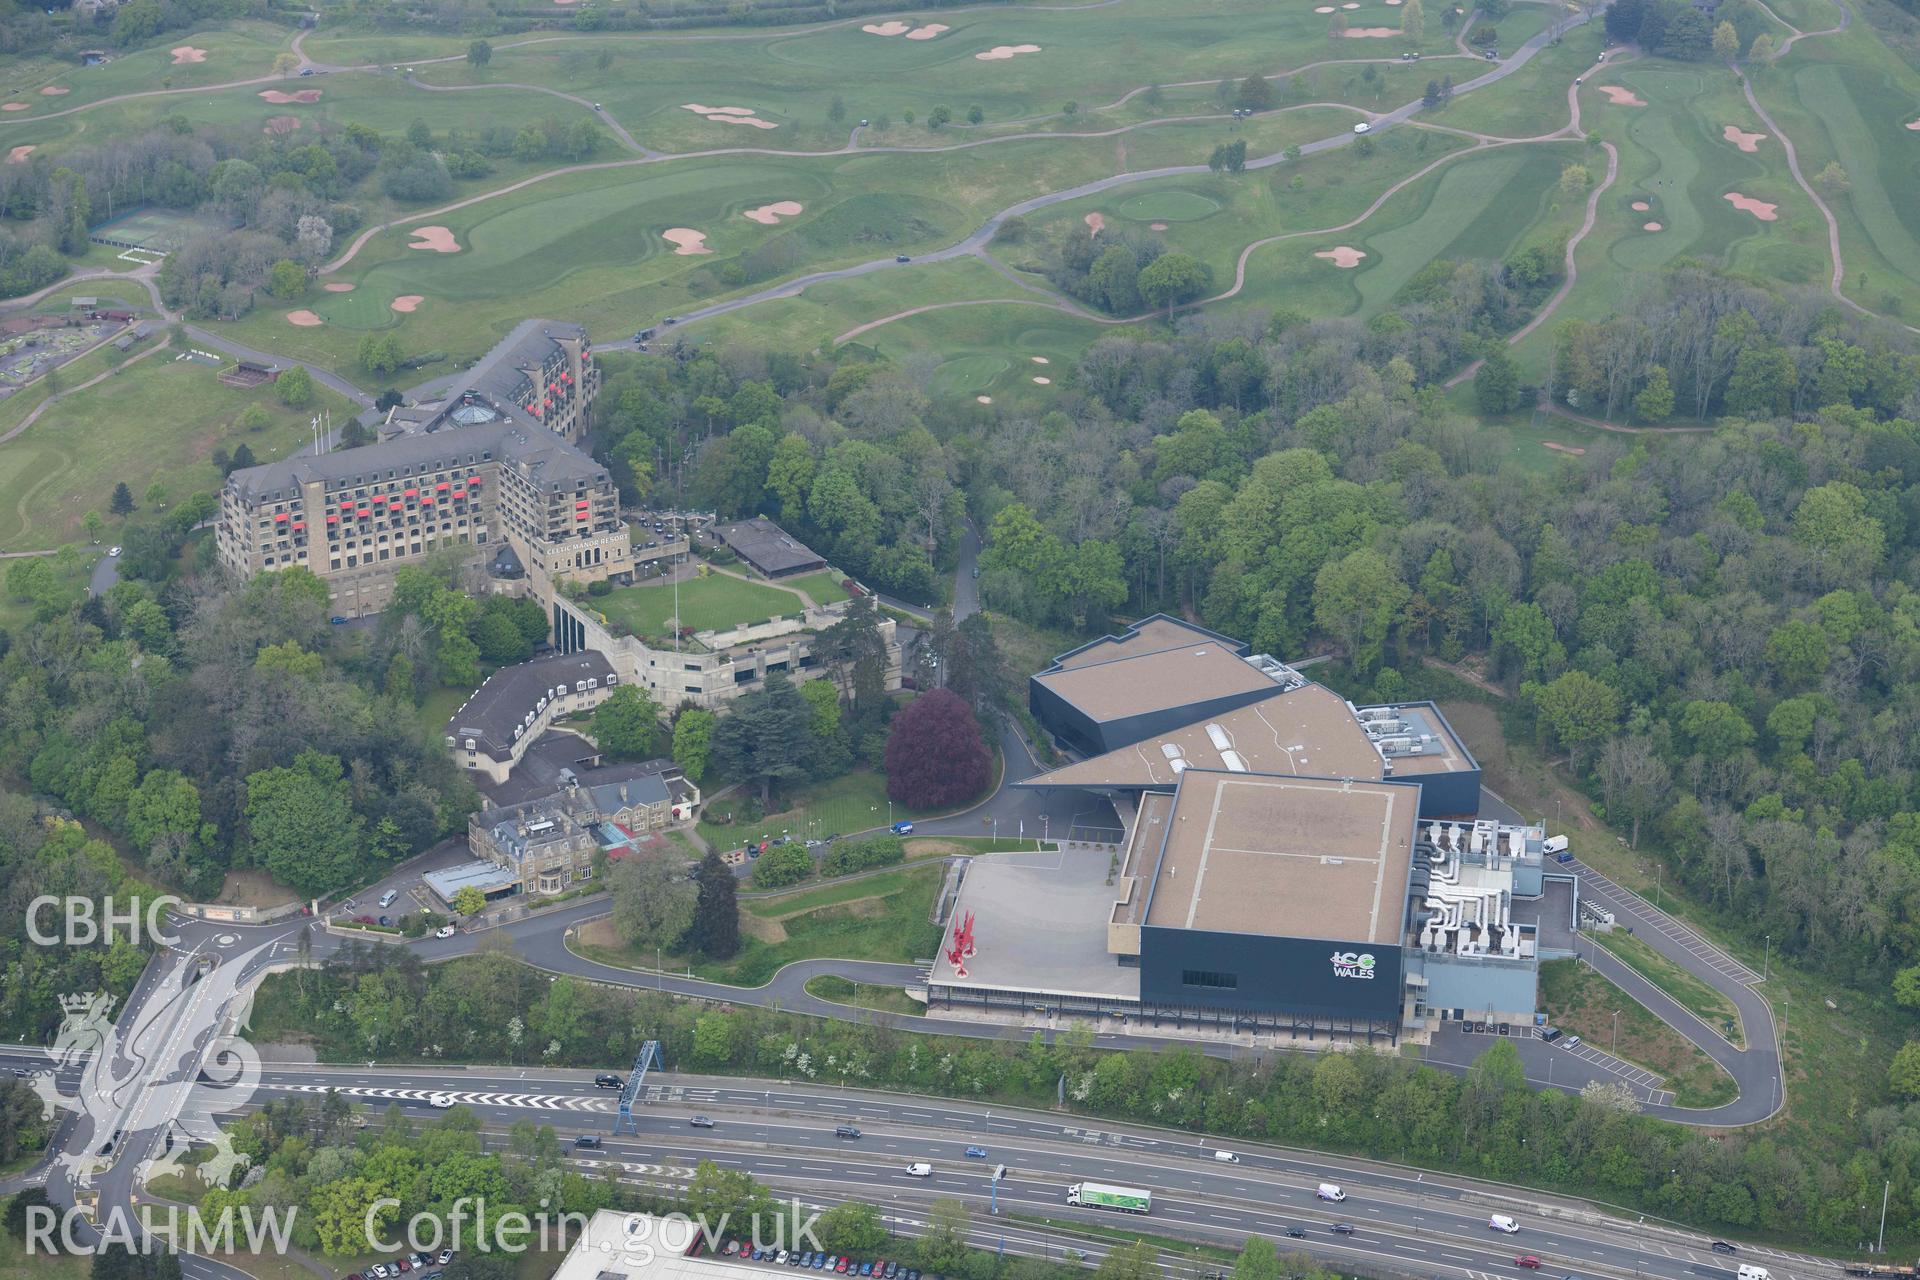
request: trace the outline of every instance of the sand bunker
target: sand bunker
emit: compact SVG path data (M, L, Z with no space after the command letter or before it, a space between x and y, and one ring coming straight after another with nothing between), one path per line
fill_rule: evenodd
M1043 376L1033 376L1032 381L1035 385L1045 386L1050 385L1050 379Z
M1041 46L1028 44L1013 46L997 46L992 49L975 54L974 59L988 61L1007 60L1019 54L1041 52Z
M878 36L889 37L897 36L907 33L911 28L911 24L897 19L881 23L864 25L861 30L866 33Z
M674 252L678 256L687 256L707 254L713 251L705 244L706 234L697 230L686 228L670 228L661 233L663 238L675 246Z
M796 216L802 212L804 207L800 202L784 200L743 211L743 217L764 225L774 225L780 222L782 218Z
M1395 28L1377 27L1366 28L1348 29L1341 33L1346 38L1392 38L1402 36L1402 32Z
M1317 14L1331 14L1337 12L1334 6L1320 6L1315 8L1314 12Z
M1337 246L1331 249L1315 252L1314 257L1333 262L1336 267L1343 269L1353 269L1368 255L1364 252L1348 246Z
M448 228L441 226L430 226L414 229L410 233L414 240L408 247L414 249L428 250L441 253L452 253L459 252L460 248L453 234Z
M1768 222L1777 221L1777 204L1763 202L1736 192L1725 193L1724 198L1740 210L1751 213L1760 221Z
M414 312L424 300L423 295L403 295L395 298L389 306L394 312L404 314Z
M1050 364L1050 360L1046 357L1037 355L1029 358L1033 364L1045 366Z
M779 126L775 123L758 119L752 108L736 107L708 107L697 104L683 104L683 109L691 111L714 123L742 124L762 129L773 129Z
M1090 212L1084 216L1084 221L1089 229L1090 236L1096 236L1105 228L1105 218L1100 212Z
M1657 232L1663 230L1663 224L1656 221L1649 221L1643 225L1643 230L1649 232Z
M269 118L263 128L263 132L272 135L283 135L298 130L301 126L301 122L298 118L291 116L277 116Z
M323 92L317 89L306 89L290 93L277 90L261 91L258 96L270 103L278 105L299 103L310 104L318 102Z
M993 404L992 397L985 395L976 396L977 403L988 405Z
M1150 224L1150 230L1157 231L1167 231L1169 224L1162 222L1155 222Z
M323 287L325 291L335 293L342 293L352 291L355 287L354 283L344 282L332 282L324 285Z
M907 33L906 39L920 41L932 39L952 28L943 24L931 23L917 28Z
M1587 451L1584 447L1566 445L1551 441L1542 441L1543 448L1576 456L1584 456Z
M1633 211L1638 212L1648 212L1650 208L1649 202L1643 201L1635 201L1630 206Z
M67 87L49 85L42 87L39 91L42 96L60 96L68 94L71 90Z
M174 48L170 50L173 65L181 65L205 62L208 51L187 45Z
M1613 105L1636 106L1643 107L1649 105L1630 90L1616 86L1600 86L1598 90L1607 96Z
M1920 119L1908 123L1904 126L1907 130L1914 131L1920 131Z
M6 163L11 164L24 163L30 154L37 149L37 145L30 144L11 147L6 159Z
M298 310L287 313L287 320L292 324L298 327L316 327L323 324L323 319L310 310Z
M1759 143L1767 138L1768 134L1745 132L1732 125L1726 125L1722 133L1725 140L1734 144L1743 152L1756 152Z
M27 110L30 104L18 102L9 102L0 106L0 111L14 112Z

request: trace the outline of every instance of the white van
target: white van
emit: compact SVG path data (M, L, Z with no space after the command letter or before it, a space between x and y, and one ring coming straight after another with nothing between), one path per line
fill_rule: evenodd
M1763 1267L1742 1264L1738 1268L1738 1280L1771 1280L1769 1271Z
M1235 1152L1224 1150L1216 1150L1213 1154L1213 1158L1217 1161L1228 1163L1236 1164L1240 1162L1240 1158Z
M1324 1182L1318 1185L1316 1196L1320 1200L1336 1202L1344 1201L1347 1197L1343 1191L1338 1185Z
M914 1162L906 1166L906 1175L914 1177L930 1177L933 1169L930 1163L922 1162Z
M379 900L379 907L384 908L390 907L397 900L398 894L397 890L393 889L389 889L382 894Z
M1509 1234L1517 1233L1520 1229L1519 1225L1515 1219L1505 1215L1495 1214L1490 1217L1488 1225L1490 1229Z

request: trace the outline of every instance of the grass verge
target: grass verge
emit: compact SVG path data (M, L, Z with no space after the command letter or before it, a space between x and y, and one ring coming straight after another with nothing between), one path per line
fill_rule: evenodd
M1556 1026L1662 1076L1682 1107L1709 1107L1729 1101L1738 1094L1735 1082L1709 1056L1603 976L1575 959L1543 963L1540 976L1542 1002Z
M1737 1010L1730 1000L1656 951L1643 940L1618 930L1593 934L1597 941L1623 963L1647 979L1738 1048L1744 1048L1746 1043Z
M834 975L822 975L808 981L804 989L811 995L840 1004L916 1016L926 1014L926 1007L898 988L856 982Z

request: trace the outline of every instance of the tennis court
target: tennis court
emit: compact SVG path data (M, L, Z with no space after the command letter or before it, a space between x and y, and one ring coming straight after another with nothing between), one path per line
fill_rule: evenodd
M93 241L113 247L163 254L179 249L199 234L227 229L227 225L219 220L165 210L148 208L124 215L94 228L89 235Z

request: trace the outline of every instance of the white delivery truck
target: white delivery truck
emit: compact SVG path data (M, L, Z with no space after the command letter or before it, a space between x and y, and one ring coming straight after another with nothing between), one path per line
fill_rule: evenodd
M1335 1184L1322 1182L1317 1186L1316 1197L1321 1200L1336 1202L1344 1201L1347 1197L1341 1188Z
M1488 1225L1490 1229L1509 1234L1517 1233L1520 1229L1519 1225L1515 1219L1507 1215L1495 1214L1490 1217Z
M930 1177L933 1170L930 1163L922 1162L913 1162L906 1166L905 1172L908 1176L917 1177Z
M1738 1268L1738 1280L1771 1280L1769 1272L1766 1268L1742 1264Z

